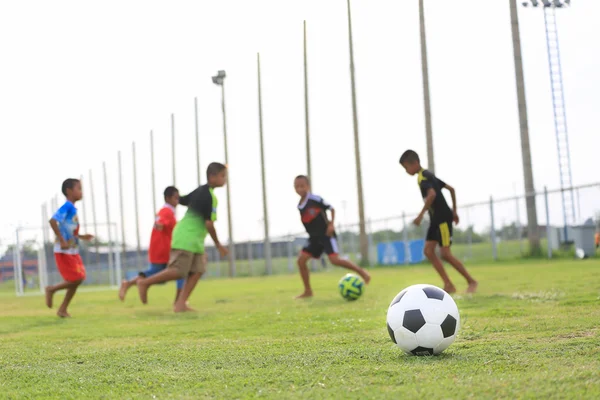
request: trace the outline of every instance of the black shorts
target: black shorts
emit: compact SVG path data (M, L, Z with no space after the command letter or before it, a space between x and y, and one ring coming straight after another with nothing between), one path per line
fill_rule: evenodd
M323 253L325 253L330 256L338 254L339 250L337 242L337 238L335 234L333 237L326 236L314 237L309 237L307 243L301 251L310 255L314 258L320 258Z
M426 241L436 241L442 247L447 247L451 246L452 242L453 223L452 219L449 219L441 221L433 221L429 227L427 232Z

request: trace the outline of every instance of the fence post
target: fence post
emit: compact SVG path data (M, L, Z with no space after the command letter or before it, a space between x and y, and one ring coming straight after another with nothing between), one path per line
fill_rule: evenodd
M292 243L291 239L292 235L290 234L287 239L287 245L288 265L288 270L291 274L292 273L294 272L293 253Z
M490 198L490 204L491 226L491 232L490 232L492 244L492 253L494 261L496 261L498 257L497 250L496 235L494 219L493 197L491 195Z
M519 241L519 244L520 254L523 255L523 249L522 232L522 228L520 220L520 218L519 197L517 196L515 197L516 205L516 215L517 219L516 223L517 233L517 237Z
M14 267L14 276L17 293L17 295L24 295L23 284L23 278L24 274L21 255L20 234L20 228L17 228L16 233L16 240L15 253L14 260L15 258Z
M371 261L372 258L377 256L375 252L371 251L373 248L372 227L372 222L370 218L369 218L367 222L368 233L367 235L369 250L370 259L366 260L368 266L373 266L373 264Z
M248 270L249 276L253 276L253 246L252 241L248 238L247 247L248 266Z
M403 224L403 239L405 251L404 262L405 265L408 265L410 260L410 247L408 233L408 228L406 222L406 215L404 211L403 212L402 216Z
M466 211L467 219L467 229L466 233L467 237L467 254L464 259L472 259L472 231L473 229L470 223L470 207L467 207Z
M549 209L548 194L547 188L545 185L544 190L545 209L546 215L546 229L547 253L548 259L552 259L552 251L553 251L550 234L551 234L550 219ZM560 242L560 237L559 240Z

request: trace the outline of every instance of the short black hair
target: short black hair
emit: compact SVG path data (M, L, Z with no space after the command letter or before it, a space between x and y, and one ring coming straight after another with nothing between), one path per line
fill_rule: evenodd
M207 180L210 179L211 176L216 175L227 169L227 168L224 164L216 162L211 162L213 163L210 163L206 170Z
M67 191L68 189L72 189L74 188L76 184L80 183L80 180L78 179L73 178L69 178L62 182L62 188L61 190L64 196L67 196Z
M163 192L165 201L166 199L171 197L177 193L178 193L178 189L176 187L172 186L168 186Z
M411 150L406 150L402 155L400 158L399 163L402 164L406 163L406 162L410 163L414 163L415 162L420 163L420 160L418 155L415 151Z
M307 183L310 187L310 180L308 176L304 175L300 175L296 176L295 180L302 179L306 180Z

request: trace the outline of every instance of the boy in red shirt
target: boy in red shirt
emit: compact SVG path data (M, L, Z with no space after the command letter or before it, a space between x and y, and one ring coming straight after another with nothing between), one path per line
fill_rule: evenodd
M165 269L169 261L171 246L172 233L176 223L175 208L179 202L179 192L175 187L170 186L165 189L164 194L165 204L158 212L152 232L148 254L150 266L146 271L140 272L138 276L128 281L123 280L119 293L119 297L122 302L125 298L126 292L132 286L137 284L138 279L149 277ZM177 300L182 290L185 280L180 278L177 282L177 289L175 301Z

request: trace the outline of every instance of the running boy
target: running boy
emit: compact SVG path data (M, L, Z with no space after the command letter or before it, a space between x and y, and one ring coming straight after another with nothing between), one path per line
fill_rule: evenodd
M91 240L94 236L87 234L79 234L79 225L75 203L82 199L82 191L81 182L77 179L68 178L62 183L62 192L66 198L66 202L58 209L49 222L52 229L56 236L54 251L56 265L65 282L45 288L45 299L47 307L52 308L53 304L53 296L56 291L66 289L66 293L63 301L57 312L58 317L71 317L67 309L79 286L86 277L86 271L79 253L78 246L79 240Z
M310 182L308 177L304 175L300 175L295 178L294 185L296 191L300 198L298 206L302 221L309 236L308 242L301 252L297 260L301 277L304 285L304 292L295 298L305 298L312 297L313 293L309 279L309 270L306 262L312 257L318 259L323 253L327 254L329 259L332 264L349 269L359 274L364 280L367 285L371 278L368 272L351 262L343 259L339 257L338 252L337 238L334 227L335 210L320 197L310 193ZM330 222L327 217L326 210L330 210L331 214Z
M194 311L187 306L187 301L198 281L206 270L206 258L204 244L207 232L211 237L222 257L228 255L228 250L220 244L213 222L216 221L217 199L213 192L215 188L225 186L227 177L225 165L218 163L211 163L207 169L207 184L199 187L189 194L180 198L178 203L188 207L186 214L179 223L175 226L171 246L169 263L166 269L150 277L138 279L137 285L141 301L146 305L148 288L154 284L180 279L186 279L183 289L176 302L174 308L174 312Z
M452 240L452 222L459 223L455 191L453 187L448 185L438 178L431 172L421 167L418 154L412 150L407 150L402 155L399 162L410 176L418 175L418 182L425 205L413 223L419 227L426 212L430 214L430 225L426 235L425 254L444 282L444 290L449 293L455 293L456 289L446 273L442 263L435 253L436 245L440 245L442 258L453 266L468 282L467 293L475 293L478 283L470 275L460 261L452 255L450 248ZM442 193L443 188L447 189L451 195L454 206L451 211Z
M119 293L120 300L124 301L126 293L130 287L137 284L138 279L152 276L166 268L169 260L173 230L176 224L175 208L179 202L179 193L176 187L170 186L164 190L164 196L165 204L158 212L153 226L148 254L149 258L149 267L146 271L140 272L138 276L128 281L124 280L121 285ZM183 288L185 279L177 280L176 302Z

